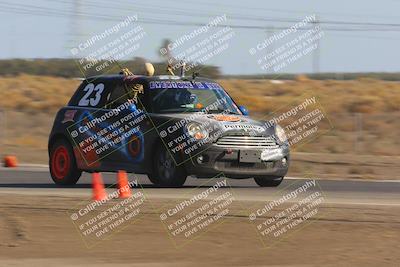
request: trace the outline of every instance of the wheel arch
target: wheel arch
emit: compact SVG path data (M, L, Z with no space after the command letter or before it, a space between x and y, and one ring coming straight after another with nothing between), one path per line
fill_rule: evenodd
M62 133L58 133L53 135L52 135L48 142L48 154L50 154L50 151L53 144L58 140L62 139L66 141L70 144L70 142L67 137L63 134Z
M154 139L150 146L150 152L147 157L147 167L150 171L152 168L153 163L155 156L155 154L160 147L161 146L166 148L167 150L165 143L160 139L162 138L158 137ZM183 160L183 157L180 155L175 155L175 160L179 162L181 160ZM187 171L185 164L180 164L185 169L186 173Z

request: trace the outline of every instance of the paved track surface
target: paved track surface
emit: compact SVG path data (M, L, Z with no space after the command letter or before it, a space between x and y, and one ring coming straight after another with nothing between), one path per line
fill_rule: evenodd
M277 188L259 188L252 179L244 179L240 180L232 179L228 179L229 187L224 188L224 190L233 190L237 199L246 201L269 200L277 196L284 194L287 188L292 188L292 183L304 184L307 180L316 178L319 186L324 193L328 202L342 204L379 205L400 206L400 182L395 181L331 180L320 180L316 177L293 178L289 177ZM0 193L27 194L74 196L86 196L90 197L91 179L90 174L84 173L77 185L72 188L59 188L52 182L47 168L43 166L29 166L13 169L0 168ZM180 198L188 194L185 193L200 191L208 186L212 186L218 179L211 180L205 179L188 178L183 188L158 188L152 185L145 175L139 175L129 174L129 180L137 180L150 198ZM103 173L103 180L107 187L110 187L109 191L113 190L113 186L116 182L116 174L112 173Z

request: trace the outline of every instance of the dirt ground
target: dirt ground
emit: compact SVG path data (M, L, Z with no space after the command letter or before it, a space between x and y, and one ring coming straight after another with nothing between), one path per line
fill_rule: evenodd
M81 197L59 197L14 195L9 193L0 195L0 266L157 266L373 266L399 266L400 256L398 252L400 248L400 208L396 206L359 206L355 205L335 206L320 206L321 216L317 219L310 219L310 224L283 239L264 246L249 219L242 214L241 207L255 204L246 202L232 207L232 213L222 219L221 223L190 242L177 248L168 235L166 229L160 221L160 214L156 210L165 204L165 200L151 200L153 205L144 207L142 212L145 216L141 219L128 224L125 228L90 248L86 246L68 214L74 211L74 207L86 200Z

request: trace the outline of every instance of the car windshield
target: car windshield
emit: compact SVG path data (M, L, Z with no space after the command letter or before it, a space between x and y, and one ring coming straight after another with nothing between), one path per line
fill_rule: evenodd
M174 113L195 112L218 113L241 114L241 112L227 93L221 88L207 88L154 88L150 90L150 95L152 108L155 113Z

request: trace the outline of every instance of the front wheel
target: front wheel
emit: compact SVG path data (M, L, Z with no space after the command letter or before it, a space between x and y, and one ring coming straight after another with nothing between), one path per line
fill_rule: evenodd
M153 168L152 173L148 175L151 182L156 185L166 187L181 187L185 183L187 176L186 172L183 166L178 166L167 149L166 150L163 146L159 146L156 150L154 154Z
M55 184L63 186L73 185L76 184L80 177L82 172L77 168L76 163L75 157L71 145L66 141L62 139L55 141L50 149L49 167L51 176Z
M283 180L284 177L255 177L254 179L258 186L259 185L261 187L276 187L280 185Z

